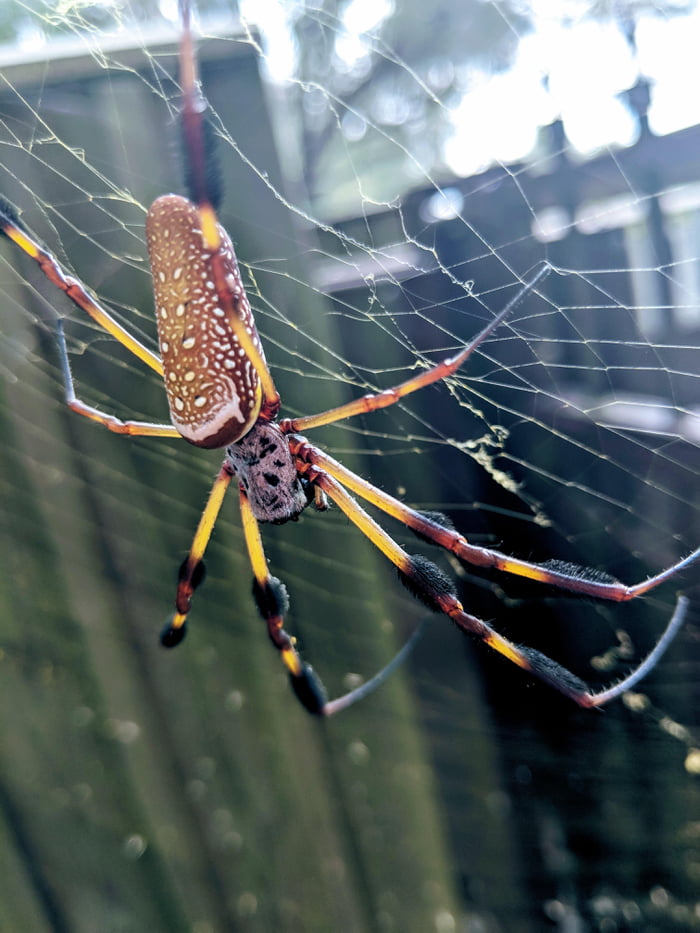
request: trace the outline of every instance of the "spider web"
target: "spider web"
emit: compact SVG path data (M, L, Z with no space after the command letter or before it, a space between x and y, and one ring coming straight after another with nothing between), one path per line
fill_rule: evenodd
M457 376L383 411L318 430L311 438L349 466L417 508L445 511L469 539L537 562L554 557L594 566L633 583L696 548L700 535L700 422L696 127L582 154L568 141L566 121L541 128L532 150L507 159L488 158L487 129L516 118L507 105L468 127L484 169L462 177L451 171L443 119L454 100L373 27L364 36L385 96L343 95L343 83L304 76L261 85L259 72L279 71L275 35L217 17L205 20L201 52L204 86L214 110L224 188L223 221L233 236L285 415L308 414L394 384L457 351L547 263L553 268ZM157 716L142 711L172 703L195 733L198 711L182 710L171 671L148 645L172 598L172 571L188 544L218 458L180 444L118 438L62 416L62 390L51 336L55 313L68 317L72 364L82 398L118 416L168 420L159 381L70 307L13 250L3 248L0 359L9 411L3 489L7 527L20 544L63 552L44 602L56 614L65 590L83 627L109 719L120 742L158 730ZM164 190L181 190L177 141L176 26L134 19L128 8L95 23L79 5L61 13L13 4L26 37L61 27L50 45L4 55L0 152L3 192L64 264L91 287L130 331L155 346L143 227L147 205ZM292 592L293 629L337 694L354 670L370 675L424 615L342 517L332 513L264 532L270 563ZM560 740L579 767L596 724L549 708L550 694L526 689L503 664L466 656L461 639L435 625L410 669L410 690L399 684L401 718L418 705L445 800L455 794L444 774L459 766L468 785L477 773L454 753L454 743L483 733L483 701L502 740L498 753L515 785L528 788L549 769L532 746L531 724L551 714L570 739L546 737L551 751ZM449 564L470 607L515 639L549 652L590 681L613 679L651 645L674 606L674 586L624 609L547 599L517 581L478 579L469 568ZM242 704L269 716L285 690L253 616L237 517L227 509L210 549L208 578L192 617L211 634L182 648L174 668L203 705L206 693L230 713ZM652 735L643 765L653 769L663 754L674 756L673 780L690 782L697 767L696 615L650 681L654 683L612 718ZM75 661L60 625L37 661L35 635L9 630L4 651L19 665L68 669ZM670 916L669 897L691 929L691 899L670 893L660 868L636 905L643 916ZM348 17L322 8L307 15L326 44L348 42ZM584 917L623 916L624 884L617 879L604 906L586 886ZM572 832L570 822L539 801L537 834ZM530 31L505 5L482 5L496 12L516 47ZM359 715L351 728L364 739L342 745L355 765L375 750ZM562 878L542 909L553 922L573 908ZM18 550L17 580L27 616L33 583ZM481 831L481 817L455 815L454 837ZM480 872L454 839L450 853L463 874ZM379 706L376 722L395 731L397 712ZM420 547L404 529L385 523L410 551ZM233 673L221 658L242 657L246 671ZM145 658L126 676L135 644ZM699 814L688 784L684 789L692 820ZM99 703L83 698L75 707L93 714ZM315 158L312 176L304 164L304 142ZM203 740L191 761L209 757ZM690 845L679 855L698 865ZM282 6L291 27L297 9Z

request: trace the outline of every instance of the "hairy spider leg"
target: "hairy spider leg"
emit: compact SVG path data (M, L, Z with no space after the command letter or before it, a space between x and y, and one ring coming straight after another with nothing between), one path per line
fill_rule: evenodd
M96 299L89 294L81 282L64 271L56 257L36 240L20 221L13 205L3 197L0 197L0 231L27 255L36 262L44 275L51 283L65 293L72 302L86 313L107 332L139 359L160 375L164 375L161 359L141 343L116 321Z
M122 420L112 415L106 414L80 400L76 396L63 328L63 323L60 318L56 324L56 336L62 375L64 384L64 395L67 406L74 412L106 427L114 433L136 436L174 437L179 438L180 434L172 424L155 423L130 420Z
M419 555L409 555L384 529L379 526L335 479L314 463L315 450L308 445L303 452L305 460L299 460L299 471L321 489L377 548L395 565L402 581L412 595L433 611L446 615L462 630L476 637L498 653L525 671L535 676L580 706L586 708L601 706L630 689L654 667L684 622L688 604L687 598L680 597L668 626L652 651L629 675L615 685L598 692L592 691L585 682L561 665L535 649L517 645L498 633L486 622L466 612L456 593L453 581L434 563Z
M91 296L79 281L65 272L54 255L37 241L18 219L14 207L5 199L0 197L0 231L26 254L36 262L42 272L51 283L65 293L67 297L128 350L162 376L163 368L160 358L133 337ZM135 436L150 436L177 437L179 432L170 424L129 420L123 421L86 404L76 397L61 318L56 319L56 334L66 403L75 413L103 425L113 432Z
M203 511L188 554L180 567L176 597L176 611L166 624L161 633L161 644L165 647L173 647L181 642L185 636L187 617L191 607L191 602L194 591L205 579L205 568L203 557L210 539L226 493L234 475L225 460L214 483Z
M368 394L350 402L315 415L283 420L279 423L285 433L294 433L337 422L359 414L372 412L395 404L403 397L432 384L444 380L458 370L478 347L488 338L511 313L514 309L552 270L552 265L544 263L531 278L504 307L459 353L424 371L418 375L398 385L376 393Z
M296 647L296 639L284 630L284 619L290 606L286 586L269 572L258 522L254 515L245 491L240 487L240 507L245 539L251 565L254 573L253 594L259 613L266 623L270 639L278 651L287 670L294 693L307 711L314 715L329 717L349 707L377 689L404 661L422 635L425 625L419 626L410 638L394 656L389 663L370 679L354 689L329 702L325 687L313 668L301 658Z
M415 510L358 476L322 450L307 444L304 438L291 436L289 440L290 448L296 457L306 458L308 448L314 463L362 498L410 528L421 537L428 539L471 565L505 572L545 584L552 585L574 593L616 602L626 602L647 593L689 567L700 559L700 548L662 571L637 584L627 585L600 571L557 560L541 565L506 555L498 551L470 544L465 537L454 529L441 524L430 516Z
M36 263L49 281L67 295L73 303L84 311L109 334L123 346L161 376L163 375L163 365L158 356L146 347L119 324L86 289L82 282L65 272L55 256L35 239L20 220L14 207L6 198L0 197L0 231Z
M427 515L418 512L369 483L302 438L291 436L289 440L291 450L300 465L306 463L322 470L373 505L409 527L419 536L440 546L471 564L496 569L558 587L562 590L607 600L623 602L638 597L684 570L700 558L700 548L667 569L638 584L628 586L597 571L558 561L552 563L562 569L534 564L504 555L499 552L469 544L461 534ZM484 639L520 666L544 679L582 705L599 706L620 695L642 679L657 663L682 625L687 611L687 597L679 596L673 614L659 640L646 658L619 683L598 693L587 692L578 698L567 691L574 675L538 652L525 648L517 649L522 657L512 656ZM566 691L551 680L552 676L560 681L563 674ZM546 676L538 669L546 661ZM456 620L466 630L472 631Z
M289 600L285 585L277 578L270 575L258 524L245 491L239 487L240 507L245 540L251 566L253 570L253 595L260 614L266 623L269 637L272 643L279 652L283 663L287 669L294 692L306 710L320 716L327 701L325 690L310 665L303 661L295 647L295 639L284 630L284 619L289 607Z
M240 508L245 541L253 574L253 594L259 613L266 623L270 639L279 652L289 675L294 693L307 711L314 715L328 717L348 708L378 688L402 664L421 636L426 625L421 625L388 664L370 679L354 689L329 702L322 682L311 666L301 658L295 646L296 640L283 629L284 621L289 605L286 587L280 580L270 575L258 524L244 489L239 487ZM226 460L215 481L201 517L188 554L180 567L175 612L161 631L161 645L170 648L176 646L184 639L187 629L187 620L194 592L205 579L204 553L209 542L225 496L233 477L232 469Z

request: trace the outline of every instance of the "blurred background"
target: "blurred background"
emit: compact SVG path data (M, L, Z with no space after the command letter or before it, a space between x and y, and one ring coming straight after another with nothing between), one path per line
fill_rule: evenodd
M592 684L611 684L644 656L662 631L681 588L691 599L688 621L669 652L639 690L601 711L581 711L436 617L403 669L369 699L329 722L312 721L296 703L254 608L235 495L226 504L207 555L208 578L195 597L188 640L172 653L158 647L158 633L173 603L175 579L222 455L172 441L120 438L65 411L53 336L55 318L64 317L80 397L117 416L165 421L168 412L160 381L74 309L10 243L0 243L0 530L5 571L0 578L0 931L433 931L443 933L700 930L700 793L698 569L626 607L577 600L500 575L486 577L430 548L388 518L383 524L409 551L427 554L455 578L464 605L516 641L546 652ZM308 414L398 382L461 348L548 261L555 267L457 376L384 411L314 431L312 439L363 476L417 508L442 510L471 541L537 562L554 557L596 567L631 584L675 562L700 544L700 159L696 69L700 22L694 3L677 2L294 2L203 5L199 29L202 82L214 109L225 198L223 207L286 415ZM5 3L0 3L0 191L18 206L23 220L134 334L156 345L143 228L146 207L159 193L182 190L177 124L177 11L170 5ZM394 572L337 510L262 530L272 571L291 591L289 627L334 697L383 666L428 614L402 588Z

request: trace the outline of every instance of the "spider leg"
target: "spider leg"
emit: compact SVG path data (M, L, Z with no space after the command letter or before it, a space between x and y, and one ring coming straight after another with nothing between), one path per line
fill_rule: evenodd
M307 446L304 455L307 459L297 458L299 472L319 487L396 567L403 582L412 594L429 608L448 617L464 631L473 635L514 664L545 682L581 707L600 706L619 696L633 686L653 668L683 623L687 611L688 599L680 596L673 615L660 640L647 658L625 678L614 686L595 693L576 675L537 650L515 644L498 633L484 621L467 613L457 597L453 582L435 564L421 556L410 555L393 540L361 507L334 478L314 464L315 452Z
M326 702L326 692L321 682L311 667L300 656L295 647L295 639L284 630L284 617L288 609L289 603L286 587L279 579L269 574L258 523L245 492L241 486L239 490L241 514L245 540L253 573L253 595L260 614L266 624L270 640L278 651L288 672L294 693L307 711L315 715L322 715Z
M561 561L553 561L540 565L471 544L453 528L444 525L427 515L412 509L351 471L324 452L306 442L303 438L289 437L290 449L294 455L304 460L308 459L364 499L410 528L418 535L444 548L465 562L476 566L498 570L587 596L618 602L625 602L643 595L700 560L700 548L664 570L639 583L627 585L602 572Z
M244 311L247 301L242 283L226 273L224 263L222 238L216 214L216 206L220 197L218 173L209 168L213 158L213 132L207 121L209 105L200 88L190 22L190 6L187 0L179 0L182 29L180 49L181 115L187 183L190 197L196 206L199 215L204 249L209 253L212 277L221 308L245 355L259 377L263 392L263 402L259 417L271 421L280 409L280 398L263 354L256 344L246 324Z
M80 281L66 273L54 255L40 244L22 224L13 205L4 198L0 197L0 231L29 257L35 261L47 279L64 293L77 306L84 311L102 328L139 359L160 375L164 375L160 358L137 340L111 316L99 302L90 295Z
M293 691L305 709L313 715L328 717L349 707L377 689L406 658L422 634L423 626L419 627L391 661L373 677L355 689L331 701L327 700L326 691L320 679L311 666L301 658L295 646L295 639L283 629L284 619L289 603L286 587L279 579L270 575L257 520L254 515L245 491L239 488L240 504L245 539L253 574L253 595L260 614L266 623L270 640L279 652L289 675Z
M161 644L165 647L174 647L182 641L186 633L186 624L193 594L196 588L203 582L205 575L203 556L221 508L224 498L233 476L225 460L215 481L197 527L189 553L180 567L176 599L176 611L166 624L161 633Z
M367 413L393 405L403 397L450 376L461 367L476 349L480 346L514 309L551 271L551 266L544 264L493 319L480 331L474 339L457 354L422 372L418 375L396 386L377 393L368 394L343 405L315 415L283 420L279 423L285 433L295 433L339 421L363 413Z
M76 397L73 379L61 319L57 323L57 339L62 375L64 383L65 402L72 411L104 426L114 433L138 436L181 437L174 425L129 420L123 421L114 416L103 413L97 409L83 402Z

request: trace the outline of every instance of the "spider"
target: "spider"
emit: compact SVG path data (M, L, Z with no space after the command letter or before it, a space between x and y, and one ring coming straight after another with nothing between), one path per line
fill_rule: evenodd
M575 594L623 603L649 592L700 558L700 549L650 578L630 587L601 572L558 561L536 564L469 543L441 514L418 512L355 474L306 439L300 432L390 406L405 396L453 375L549 271L543 266L471 342L453 356L399 384L312 416L278 419L281 402L266 362L230 238L217 220L218 190L210 162L206 117L207 104L199 86L189 0L180 0L181 33L180 52L181 114L189 198L171 193L157 198L147 213L146 234L152 273L160 355L156 355L124 329L80 282L65 272L56 257L32 236L8 201L0 200L0 231L39 266L44 275L121 344L164 379L171 420L170 425L119 419L82 402L76 395L62 325L57 323L57 336L66 403L75 412L119 434L179 438L203 448L225 448L224 457L189 550L180 568L174 611L161 634L161 644L170 648L183 641L194 592L204 579L203 556L227 490L234 480L238 490L244 537L253 572L253 597L303 707L314 715L329 716L357 701L381 683L411 648L413 638L379 674L357 689L329 702L321 682L283 627L289 603L285 586L269 572L258 524L281 524L297 518L309 505L324 511L332 501L394 565L407 589L432 611L448 616L457 626L584 708L601 706L631 688L656 664L685 618L688 600L680 595L668 625L651 653L619 683L597 692L564 667L532 648L514 645L488 623L466 612L449 577L426 557L407 554L360 505L350 492L407 526L423 540L438 545L468 564L522 576Z

